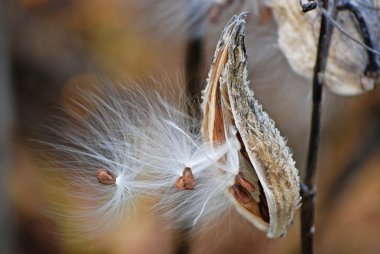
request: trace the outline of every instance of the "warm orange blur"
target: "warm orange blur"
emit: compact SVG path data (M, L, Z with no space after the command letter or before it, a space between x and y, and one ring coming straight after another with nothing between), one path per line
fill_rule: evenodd
M93 0L89 1L63 0L23 0L10 1L6 24L8 31L11 84L13 95L14 131L15 135L11 145L12 155L11 177L9 182L15 230L15 254L32 253L129 253L133 254L174 253L180 237L176 230L163 230L149 212L150 201L142 200L137 206L139 217L120 223L120 228L106 235L98 242L73 244L70 238L60 234L65 221L54 221L45 214L50 198L62 203L63 210L67 202L71 208L81 205L63 194L57 195L51 193L41 181L60 182L47 176L40 176L40 158L36 158L29 144L40 124L45 122L46 118L55 114L57 103L68 109L73 109L72 101L84 89L94 89L101 78L111 79L117 85L128 85L129 80L147 80L150 75L163 82L178 82L178 76L183 76L185 40L156 39L139 22L150 17L136 7L133 0ZM376 89L362 96L345 98L329 94L329 104L324 106L324 114L329 115L330 108L334 113L323 126L317 178L318 188L316 224L316 253L380 253L380 223L380 159L379 138L366 138L374 128L380 129L380 90ZM191 236L191 253L203 254L210 253L298 253L300 249L299 230L300 224L298 216L294 225L284 239L268 240L263 233L257 230L235 212L231 212L217 219L213 225L204 225L202 233L194 232ZM372 145L365 142L377 142L374 149L364 157L363 161L339 194L332 191L341 172L348 166L355 155L358 147L365 149ZM283 124L290 136L299 138L289 140L290 145L304 143L307 136L295 134L302 131L291 122ZM272 97L276 90L258 93L257 99L277 103ZM296 158L305 158L306 147L294 149ZM273 112L285 119L292 114L291 110ZM283 100L298 96L297 91L288 90ZM216 36L208 36L208 43L216 42ZM206 57L212 54L213 48L206 49ZM268 13L263 21L272 22ZM207 65L212 59L205 59L207 74ZM302 170L305 166L300 163L297 167ZM305 86L312 86L306 80ZM220 30L213 32L219 34Z

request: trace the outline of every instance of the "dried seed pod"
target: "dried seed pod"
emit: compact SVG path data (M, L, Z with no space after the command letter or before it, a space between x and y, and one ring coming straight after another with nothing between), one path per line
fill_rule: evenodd
M356 42L352 39L368 44L363 38L360 25L350 12L346 11L339 11L336 23L337 26L333 32L329 53L327 68L324 77L326 85L334 92L341 95L353 95L360 94L373 89L376 84L380 83L380 56L374 53L371 60L364 47ZM301 7L298 1L278 1L270 0L265 3L271 8L278 25L278 45L286 57L293 70L298 74L312 80L314 66L317 52L318 38L320 23L319 19L321 15L328 15L315 10L305 13L301 12ZM380 38L379 13L377 11L380 5L380 0L364 0L360 1L350 1L361 14L363 22L368 26L364 28L371 38L373 45L368 45L378 52L380 48L379 42Z
M292 224L295 212L300 203L300 193L298 172L295 167L295 163L284 139L276 128L273 122L254 98L253 93L249 88L247 78L247 56L244 43L245 13L232 18L224 30L218 43L209 74L207 85L203 95L203 110L204 116L202 128L202 133L205 140L217 145L234 140L240 143L240 147L229 152L239 154L239 170L235 182L226 191L239 212L260 229L267 232L267 236L273 238L283 236L286 232L288 226Z

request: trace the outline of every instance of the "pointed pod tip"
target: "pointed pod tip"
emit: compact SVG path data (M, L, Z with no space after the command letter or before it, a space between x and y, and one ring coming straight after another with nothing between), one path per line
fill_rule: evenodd
M241 19L244 19L251 14L248 12L242 12L242 13L237 16Z
M228 26L234 23L238 24L243 23L245 24L246 22L246 17L249 16L249 12L243 12L237 15L234 15L227 24L226 26Z
M221 38L224 38L225 43L226 42L231 40L227 39L228 38L236 38L240 35L244 34L246 23L246 18L249 14L248 12L244 12L238 15L235 15L229 20L224 29Z

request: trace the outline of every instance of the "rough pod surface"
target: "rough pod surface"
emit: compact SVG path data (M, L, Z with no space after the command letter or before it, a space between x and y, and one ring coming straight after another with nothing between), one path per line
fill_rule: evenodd
M292 224L296 210L300 204L299 176L292 155L283 138L275 125L256 100L247 80L247 57L244 40L245 20L246 13L232 18L224 29L217 46L209 74L206 87L203 93L203 102L202 106L204 117L202 127L202 133L205 140L216 145L230 142L235 149L231 149L224 162L232 161L229 165L236 168L236 178L225 191L239 212L260 229L266 232L268 237L273 238L285 236L288 226ZM223 170L218 173L223 174Z

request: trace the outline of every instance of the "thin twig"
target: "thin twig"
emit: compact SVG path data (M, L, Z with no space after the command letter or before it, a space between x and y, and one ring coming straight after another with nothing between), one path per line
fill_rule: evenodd
M313 100L312 109L311 128L310 132L308 154L305 179L302 188L303 204L301 210L301 223L302 245L302 253L307 254L313 253L314 218L315 202L315 195L316 191L315 184L315 179L320 132L321 111L322 91L324 80L324 73L326 69L329 49L332 33L334 26L324 15L321 16L321 24L318 44L318 48L314 70L313 83ZM336 12L335 3L331 5L328 0L323 0L323 8L329 11L331 17L336 17Z
M345 0L338 6L338 10L346 10L352 13L355 17L355 18L359 25L361 36L366 46L367 53L368 59L368 64L365 72L366 76L375 77L379 76L380 71L380 67L375 56L380 54L378 51L373 51L375 47L374 46L375 44L371 36L369 28L366 20L363 14L360 9L356 4L351 2L352 1Z
M366 50L371 52L376 55L380 55L380 53L379 51L375 49L370 47L361 41L355 38L346 31L345 30L340 24L330 17L328 13L322 8L320 8L321 11L323 15L327 17L329 20L329 21L333 23L336 29L337 29L344 35L352 41L366 49Z

